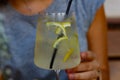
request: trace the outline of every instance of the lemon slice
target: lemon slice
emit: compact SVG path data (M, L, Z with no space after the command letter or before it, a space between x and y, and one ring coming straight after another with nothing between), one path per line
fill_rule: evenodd
M53 26L58 27L56 30L56 34L60 34L61 32L61 30L64 36L59 38L60 39L57 39L53 45L53 48L56 48L59 43L63 40L68 39L65 28L68 27L72 26L71 25L71 23L69 22L47 22L46 24L49 28L49 26Z
M71 49L66 53L66 54L63 61L66 62L69 58L73 52L75 50Z
M59 43L63 40L65 40L69 38L65 36L66 37L62 37L58 39L57 39L53 45L53 48L56 48Z
M60 34L61 33L61 29L59 28L57 28L55 32L56 34Z
M66 29L66 27L70 27L71 25L71 23L69 22L63 22L61 23Z
M60 29L63 31L64 36L67 36L65 28L68 27L72 26L71 25L70 22L47 22L46 25L49 26L55 26L61 28L59 29L57 29L56 32L58 35L60 33Z

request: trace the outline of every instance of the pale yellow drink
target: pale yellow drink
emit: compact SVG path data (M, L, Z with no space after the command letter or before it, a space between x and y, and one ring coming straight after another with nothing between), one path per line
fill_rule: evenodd
M34 61L37 66L44 69L56 70L72 68L76 66L80 63L81 59L80 58L80 49L79 45L78 36L75 18L73 14L69 15L68 17L64 17L64 13L49 13L51 14L46 14L41 16L39 19L37 28L36 39L35 48ZM54 54L54 58L53 56Z

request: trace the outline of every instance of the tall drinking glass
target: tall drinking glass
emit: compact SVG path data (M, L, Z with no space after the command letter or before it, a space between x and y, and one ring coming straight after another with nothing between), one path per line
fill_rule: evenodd
M75 18L74 14L70 14L67 16L65 16L65 13L47 13L42 15L41 15L38 21L36 37L35 50L34 59L34 63L39 67L44 69L53 70L57 70L57 72L62 69L67 69L72 68L76 66L80 63L81 59L80 58L80 48L78 38L78 34L76 24Z

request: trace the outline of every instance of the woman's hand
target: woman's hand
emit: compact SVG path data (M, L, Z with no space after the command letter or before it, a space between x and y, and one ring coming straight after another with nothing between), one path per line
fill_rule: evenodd
M71 69L67 69L66 71L68 75L69 80L91 80L95 79L100 75L98 71L99 71L100 66L98 62L96 60L95 54L91 52L87 51L89 52L82 52L81 55L82 62L76 67Z

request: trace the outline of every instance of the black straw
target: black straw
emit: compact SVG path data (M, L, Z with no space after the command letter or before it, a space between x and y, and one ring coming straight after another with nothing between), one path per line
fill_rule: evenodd
M54 62L58 49L56 48L54 48L53 56L52 56L49 68L52 69L53 67ZM70 12L70 8L73 0L69 0L65 14L65 16L68 16L69 12ZM62 34L60 34L57 39L58 39L64 35Z
M53 53L52 58L50 63L50 67L48 68L52 69L53 68L53 64L57 53L57 50L59 49L55 48Z
M54 62L58 49L59 48L54 48L53 54L51 60L49 68L52 69L53 67ZM61 37L63 37L63 34L61 34L56 38L59 39Z
M73 0L69 0L67 7L66 14L67 16L69 14L70 8Z

